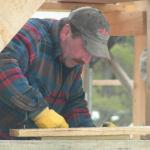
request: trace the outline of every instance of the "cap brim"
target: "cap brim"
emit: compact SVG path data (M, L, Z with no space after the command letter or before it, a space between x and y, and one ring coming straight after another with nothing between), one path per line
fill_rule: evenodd
M100 39L99 41L97 40L90 39L85 36L83 36L85 48L87 49L89 53L95 57L101 58L105 58L110 60L110 57L107 44L102 43L102 42Z

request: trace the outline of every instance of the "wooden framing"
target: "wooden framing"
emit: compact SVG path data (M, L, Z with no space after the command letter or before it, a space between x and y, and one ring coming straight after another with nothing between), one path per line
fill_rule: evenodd
M125 2L133 2L134 0L58 0L61 2L75 2L82 3L80 2L89 3L108 3L106 4L111 3ZM136 1L138 0L135 0Z
M141 79L140 64L140 57L142 52L146 46L146 34L142 34L144 35L135 35L135 42L134 61L134 81L133 98L133 116L133 121L134 125L149 125L146 122L146 105L145 88L145 84L143 80Z
M24 0L11 0L3 1L5 0L0 0L0 7L1 5L0 14L0 51L4 48L16 33L31 16L41 5L44 1L45 0L32 0L28 1Z
M120 81L118 80L93 80L93 86L121 86L122 85Z
M145 113L146 117L145 116L146 120L146 124L149 125L150 125L150 114L149 116L150 112L150 0L147 0L147 51L148 49L147 54L147 60L148 58L147 63L147 72L146 87L146 91L145 89L146 93L146 101L145 103L146 107L145 112L146 110L146 115Z
M145 12L130 12L132 13L124 12L112 12L110 13L105 13L105 14L109 21L111 28L111 35L120 36L130 36L134 35L133 36L144 34L146 33L146 17Z
M135 3L136 4L132 3L123 3L122 5L122 3L115 5L117 4L103 4L87 3L88 2L84 3L83 2L77 3L73 2L71 3L67 2L63 3L55 1L50 1L46 0L39 9L39 10L46 11L50 11L48 10L55 11L69 11L79 7L86 6L90 5L91 6L99 9L104 12L121 11L126 11L133 10L131 11L140 10L138 9L143 10L143 6L141 9L141 2ZM144 9L145 11L145 6Z
M139 140L144 138L146 139L145 135L149 135L150 133L150 127L145 126L141 127L140 126L138 127L116 127L108 128L110 127L92 128L75 128L63 129L59 128L55 129L14 129L10 130L10 135L17 137L41 137L42 141L37 140L31 141L4 141L0 142L0 148L2 148L2 150L12 150L16 149L29 150L40 150L42 149L47 150L51 149L60 150L58 149L65 150L71 150L69 149L76 150L91 150L89 149L98 150L131 150L149 150L150 145L150 141L148 140Z
M104 13L108 19L109 22L111 27L111 35L120 35L118 36L125 35L123 36L142 34L146 33L146 29L145 27L146 21L146 17L145 12L138 11L134 12L129 12L123 11L127 6L125 8L125 5L117 6L119 5L112 5L106 4L108 5L94 4L90 4L90 6L93 6L99 9L104 11ZM61 4L63 3L46 2L39 8L39 10L56 11L70 11L70 10L78 7L87 5L87 3L77 3L79 4L73 3L67 3ZM121 31L120 29L121 26ZM122 12L121 10L122 8ZM129 27L130 25L130 29Z
M88 3L87 1L85 2L75 3L77 2L72 2L70 3L69 1L64 3L62 2L55 1L51 0L45 0L45 1L41 6L39 9L41 11L59 11L57 12L62 11L69 11L76 8L84 6L90 6L95 7L99 9L104 12L117 12L115 11L127 12L144 11L146 10L146 2L144 1L133 1L131 2L117 3L118 4L114 3L109 4L99 3L92 3L94 2Z
M38 9L41 11L59 11L57 12L62 11L69 11L79 7L90 5L90 6L95 7L105 12L109 11L110 12L115 11L119 11L124 10L127 8L123 5L119 6L114 4L106 4L108 5L102 4L86 3L71 3L67 2L64 4L65 3L56 2L46 1L46 2L42 4L42 6Z

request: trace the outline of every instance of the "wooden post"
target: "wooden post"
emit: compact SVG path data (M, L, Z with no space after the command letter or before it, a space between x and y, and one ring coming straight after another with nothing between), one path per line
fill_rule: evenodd
M134 80L133 97L133 124L136 125L145 125L146 123L146 118L145 113L146 109L145 96L145 86L144 82L141 78L140 67L140 59L141 53L146 46L146 35L136 35L135 38L135 44L134 61Z
M146 88L146 125L150 125L150 0L147 0L147 51L148 49L147 53L148 51L147 55L148 59L147 57L147 73Z

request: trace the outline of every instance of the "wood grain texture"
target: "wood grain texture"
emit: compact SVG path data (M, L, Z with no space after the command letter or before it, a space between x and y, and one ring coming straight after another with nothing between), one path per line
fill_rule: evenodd
M124 2L129 2L138 1L136 0L59 0L57 1L66 2L77 2L82 3L80 2L89 3L111 3Z
M129 36L134 35L132 36L137 35L141 35L146 34L146 12L127 12L129 13L123 12L119 12L121 13L115 12L111 12L113 13L105 13L105 17L106 16L109 23L110 23L111 31L111 35L122 36L120 35L124 36L123 35Z
M148 140L108 140L50 140L46 141L0 141L0 150L149 150L150 148L150 141Z
M44 1L45 0L11 0L3 1L5 0L0 0L0 7L1 5L0 14L0 50L1 50L4 48L17 32L32 15L41 5Z
M146 124L150 125L150 116L149 118L150 108L149 110L150 106L150 0L147 0L147 48L146 46L147 50L147 78L145 84L146 82L146 91L145 89L146 93L146 102L145 100L146 106Z
M73 3L67 2L57 2L45 1L47 2L43 3L39 9L41 11L69 11L74 9L77 8L85 6L89 6L97 8L104 12L120 11L121 11L125 10L126 6L124 5L118 5L120 6L113 4L103 4L87 3L77 3L71 2Z
M134 38L134 49L135 47L134 54L134 72L133 79L134 81L133 96L132 108L133 112L133 123L135 126L148 125L147 123L146 125L146 105L145 88L145 84L141 77L141 71L140 66L141 68L139 61L140 63L141 54L144 49L145 47L146 49L146 34L144 35L136 35ZM149 117L149 113L148 112L147 117Z
M12 129L10 130L10 134L11 136L22 137L62 137L62 139L65 137L84 137L82 138L91 137L106 136L110 136L108 135L114 136L131 135L149 135L150 133L150 127L148 126L144 126L146 127L119 127L111 128L107 127L85 128L73 128L63 129L59 128L53 129Z
M116 3L118 4L114 3L109 4L103 3L95 3L92 1L88 3L86 0L86 2L82 2L82 0L80 3L74 2L69 2L71 1L65 2L61 2L54 0L55 1L51 0L45 0L45 1L41 6L39 9L41 11L69 11L79 7L88 6L96 7L97 8L104 12L121 11L127 12L142 11L146 11L147 9L147 5L146 1L142 0L144 1L134 1L130 2Z

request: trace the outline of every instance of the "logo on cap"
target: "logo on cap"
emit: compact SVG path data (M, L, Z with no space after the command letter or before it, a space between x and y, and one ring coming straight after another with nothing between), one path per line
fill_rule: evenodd
M103 36L108 36L109 34L108 30L107 32L105 28L101 28L99 29L98 30L99 34Z

